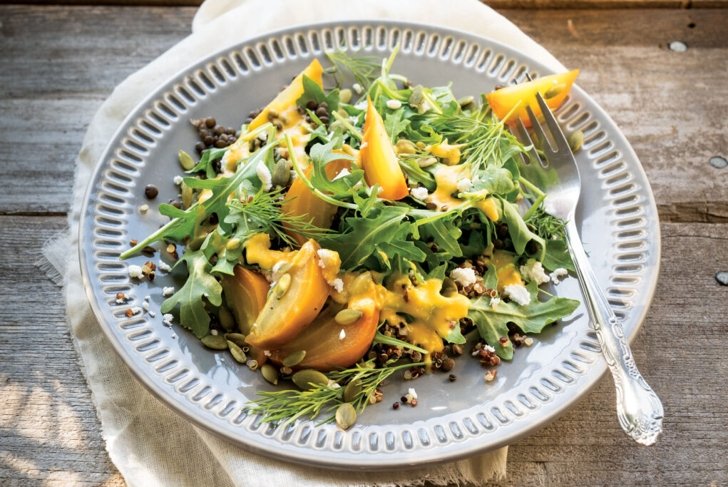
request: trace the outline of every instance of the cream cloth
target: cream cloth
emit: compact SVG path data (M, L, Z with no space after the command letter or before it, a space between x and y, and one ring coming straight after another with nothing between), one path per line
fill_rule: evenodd
M484 35L524 51L556 70L564 69L551 55L504 18L476 0L374 0L351 2L331 0L208 0L199 9L193 23L193 33L154 61L122 82L101 107L91 122L77 161L72 210L69 219L70 232L46 248L46 257L64 276L68 320L102 426L102 434L111 459L130 486L279 486L420 485L427 481L436 485L458 484L479 485L505 476L507 447L492 452L449 464L420 468L415 471L371 472L344 472L299 466L250 453L191 424L168 409L137 382L113 350L94 317L85 296L78 261L67 257L78 255L79 214L87 184L104 148L124 118L149 92L188 65L216 50L268 31L305 23L337 20L382 19L432 23Z

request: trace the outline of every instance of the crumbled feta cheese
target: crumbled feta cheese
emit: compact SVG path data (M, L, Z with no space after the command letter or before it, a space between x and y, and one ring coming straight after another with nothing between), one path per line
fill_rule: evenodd
M148 302L149 300L150 302L151 296L149 295L145 295L147 296L144 296L143 300Z
M487 382L492 382L495 380L497 373L497 369L493 369L488 371L484 374L484 380Z
M149 310L148 313L151 318L155 318L156 317L156 313L153 311Z
M490 306L493 307L497 306L501 301L501 300L498 296L491 298L490 302Z
M269 357L273 356L272 355L272 353L268 350L264 350L263 352L264 356Z
M128 266L128 273L131 278L135 278L140 279L143 275L141 266L135 265L134 266L133 264Z
M518 304L523 306L527 305L531 302L531 298L529 293L527 289L523 285L518 284L514 285L510 285L506 286L504 290L504 294L509 297Z
M183 183L183 179L182 176L178 175L176 175L173 179L174 184L178 186L179 186Z
M457 186L457 190L462 193L465 192L469 191L472 187L472 183L471 179L467 178L463 178L458 181Z
M341 385L337 382L331 379L330 378L327 384L328 388L333 389L337 389L341 388Z
M148 204L143 204L138 207L140 214L146 214L149 210L150 209Z
M142 313L142 309L139 307L132 307L131 309L131 313L134 315L136 315Z
M412 398L417 399L418 397L418 396L414 388L408 388L408 393Z
M410 193L415 199L423 201L429 196L429 193L427 189L428 188L422 187L411 188Z
M529 337L526 337L523 343L525 343L523 344L529 347L532 346L534 342L533 338Z
M166 326L171 326L173 323L174 316L171 314L169 313L165 313L162 318L163 320L163 324L168 325Z
M351 172L346 168L344 168L339 171L339 173L331 180L334 181L335 181L351 174Z
M332 281L329 284L333 287L335 291L339 293L343 292L344 284L342 280L343 279L337 278Z
M158 263L157 268L161 271L166 273L171 272L172 268L165 262L161 260Z
M175 288L171 286L167 287L165 287L163 288L162 293L163 297L168 297L173 295L175 291Z
M476 276L473 268L455 268L450 272L450 277L458 283L463 287L468 287L476 282Z
M142 304L142 309L143 307L144 311L148 311L150 305L148 301L144 301Z
M529 259L526 265L520 266L520 272L524 278L530 282L536 282L537 284L541 284L546 283L550 281L550 277L546 273L543 267L541 262L537 261L534 259Z
M269 191L272 187L272 176L270 171L263 161L260 161L256 167L256 174L262 183L262 187L264 191Z
M346 333L344 329L341 329L339 335L339 340L344 340L346 337Z
M386 106L390 109L395 110L401 108L402 104L399 100L391 99L386 102Z
M484 350L487 352L494 353L496 352L495 348L487 344L484 344L483 349Z
M355 83L352 85L352 89L358 94L362 94L364 90L361 84L357 83Z
M214 329L212 329L211 331L210 329L210 334L214 336L217 336L219 334L218 330Z
M566 277L568 275L568 271L564 268L558 268L549 274L551 280L554 284L558 284L561 280L561 279Z

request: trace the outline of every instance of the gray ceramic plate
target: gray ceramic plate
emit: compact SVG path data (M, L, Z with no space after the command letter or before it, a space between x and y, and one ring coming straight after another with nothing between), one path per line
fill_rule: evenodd
M196 135L187 120L213 114L224 125L238 126L249 111L264 104L314 57L338 46L347 50L385 56L396 44L402 44L395 70L427 85L453 84L457 96L490 91L494 85L548 72L539 62L485 38L430 26L372 22L305 26L267 35L220 52L192 66L170 80L133 111L109 145L90 184L81 227L81 261L88 295L99 322L118 353L145 386L185 418L249 449L291 461L336 468L386 469L453 459L505 445L534 431L567 409L600 378L607 368L582 308L573 319L546 331L531 348L518 349L512 362L502 365L495 383L485 384L481 367L465 356L456 363L457 382L449 383L445 374L435 374L410 383L395 381L385 388L385 403L368 408L356 426L348 431L304 421L287 428L274 429L242 411L244 406L258 391L272 389L260 376L235 363L228 354L204 350L197 339L179 327L164 327L159 311L162 285L173 285L173 278L159 273L154 283L133 284L118 256L131 239L148 235L165 220L153 210L143 217L138 211L147 182L160 186L160 203L177 194L171 178L179 171L175 156L179 148L192 153ZM584 184L578 219L587 253L618 314L625 320L627 335L633 338L646 313L657 281L660 245L657 212L647 179L634 152L611 118L577 86L558 116L569 129L580 128L586 134L584 149L578 154ZM419 395L419 406L393 411L389 404L414 385ZM145 314L128 319L124 312L131 306L139 306L148 294L156 317ZM560 295L580 297L577 282L569 278L555 289ZM116 305L114 297L121 290L134 298L127 305ZM605 404L603 414L610 419L614 414L612 404ZM129 262L139 264L148 259L139 256Z

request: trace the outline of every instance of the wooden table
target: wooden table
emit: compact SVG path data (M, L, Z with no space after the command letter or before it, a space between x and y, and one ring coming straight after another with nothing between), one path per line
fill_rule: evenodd
M663 241L661 274L652 308L634 347L642 371L665 402L665 434L654 448L638 447L623 435L613 414L614 394L611 380L606 376L584 400L554 423L510 448L508 485L689 485L716 486L728 484L728 365L728 287L720 286L713 275L728 268L728 167L714 156L728 157L728 3L719 1L641 1L657 9L634 8L635 1L519 1L518 6L572 4L582 9L506 10L501 11L569 66L582 68L580 83L611 114L635 148L647 172L658 203ZM76 153L92 115L115 85L188 34L194 7L36 6L0 5L0 158L3 184L0 193L0 265L5 309L0 330L0 485L123 485L124 481L106 455L96 414L65 323L61 290L41 275L34 264L45 240L65 227ZM676 53L666 47L673 41L684 41L688 51Z

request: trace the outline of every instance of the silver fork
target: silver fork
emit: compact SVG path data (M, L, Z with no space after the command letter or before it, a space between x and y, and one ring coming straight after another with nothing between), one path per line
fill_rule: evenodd
M541 188L547 195L550 207L556 209L556 216L566 220L567 242L585 300L585 304L602 350L615 384L618 419L624 431L637 442L644 445L653 445L662 430L663 409L661 401L639 372L628 344L625 339L622 324L613 311L592 269L582 245L574 219L575 212L580 193L581 183L578 166L568 143L555 118L542 97L538 94L537 99L542 112L546 127L545 129L529 106L527 110L534 131L543 142L543 151L546 161L541 161L527 129L519 119L516 125L518 138L526 145L531 145L531 158L555 173L556 177L544 178L545 186ZM547 130L550 134L554 147L546 134Z

